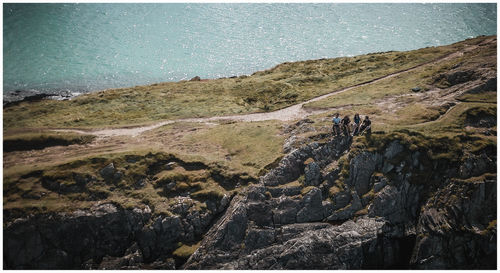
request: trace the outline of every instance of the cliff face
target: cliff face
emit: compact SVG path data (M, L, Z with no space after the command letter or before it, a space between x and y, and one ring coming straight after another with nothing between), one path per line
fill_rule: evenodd
M152 268L175 269L176 264L173 258L167 259L178 246L179 242L194 241L205 233L215 215L227 206L230 197L226 196L219 202L210 202L211 208L203 214L193 209L193 200L180 200L174 208L175 216L153 216L149 208L139 209L124 209L115 204L109 203L98 204L86 211L81 210L65 214L43 214L17 220L7 226L4 230L4 267L12 269L129 269L141 267Z
M201 214L183 199L175 209L176 216L152 216L149 208L128 210L109 203L98 204L88 211L79 211L69 214L40 215L14 221L4 229L5 268L123 268L250 269L361 269L376 268L461 269L496 268L496 156L493 151L485 149L458 159L433 160L422 150L412 150L399 139L386 136L381 148L373 149L352 147L352 139L340 137L321 143L315 142L294 150L282 159L278 166L261 178L258 184L249 186L245 191L232 197L226 196L213 204L207 213ZM180 241L193 241L203 237L200 246L184 265L182 260L169 258Z
M495 155L483 153L477 157L471 157L461 164L454 164L448 161L431 162L419 152L411 152L397 140L390 142L382 151L362 152L352 156L349 163L349 175L340 189L335 186L340 171L338 167L330 171L324 168L338 159L338 155L347 149L349 143L343 139L336 139L324 145L312 144L293 152L283 159L278 168L262 178L260 185L251 186L245 195L236 197L223 217L208 233L201 245L185 265L187 269L215 268L224 269L351 269L388 268L445 269L496 268L496 228L491 228L491 221L496 221L496 177L477 177L467 181L454 179L459 175L470 177L471 173L464 173L468 161L474 161L474 174L495 172ZM305 171L305 185L310 185L307 193L302 195L285 184L297 177L300 169ZM425 180L417 176L424 173L433 173ZM314 162L303 164L306 158L314 158Z

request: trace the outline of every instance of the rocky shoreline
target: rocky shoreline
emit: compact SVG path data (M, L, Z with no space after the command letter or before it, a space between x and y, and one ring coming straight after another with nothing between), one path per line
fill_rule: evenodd
M27 102L38 101L43 99L62 100L67 100L79 96L82 92L73 92L66 90L55 90L48 92L44 91L30 90L16 90L10 92L4 93L3 98L3 106L8 107L12 105L16 105L22 102Z

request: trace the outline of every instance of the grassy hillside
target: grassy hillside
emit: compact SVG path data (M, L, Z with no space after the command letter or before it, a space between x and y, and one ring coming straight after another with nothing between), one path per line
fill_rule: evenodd
M75 210L88 207L97 202L112 201L124 207L150 206L154 213L169 214L173 196L192 196L198 210L202 210L206 199L220 200L223 196L237 193L249 183L258 182L258 177L274 166L283 155L284 144L294 147L313 141L326 141L330 139L331 117L335 112L352 116L355 112L372 117L374 135L354 137L354 147L365 148L386 142L387 137L397 137L422 149L435 150L434 157L448 157L496 148L496 37L479 37L451 45L404 52L375 53L349 58L325 59L281 64L271 69L236 78L168 83L103 91L84 95L69 101L52 101L26 102L4 108L4 220L32 213ZM47 129L57 127L95 128L113 126L128 126L151 123L157 120L269 111L292 105L329 92L371 80L440 58L472 45L479 47L461 55L334 95L328 98L303 105L306 110L322 109L324 113L310 116L306 123L272 121L250 122L218 121L211 123L176 122L136 136L97 137L72 133L56 133ZM112 162L117 177L108 178L100 171Z
M97 127L146 123L157 120L226 115L270 111L286 107L329 92L357 84L434 60L463 48L468 45L479 43L485 39L481 37L446 46L432 47L406 52L394 52L376 53L352 57L314 60L281 64L268 70L256 72L250 76L210 80L172 82L103 91L84 95L69 101L55 101L47 100L31 103L22 103L5 108L3 120L5 129L19 128L70 127Z

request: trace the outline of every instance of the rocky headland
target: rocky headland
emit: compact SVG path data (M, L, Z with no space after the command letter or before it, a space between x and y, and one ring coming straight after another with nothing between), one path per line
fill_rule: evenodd
M10 148L4 155L4 202L3 235L4 269L497 269L496 207L497 202L496 95L496 36L463 41L445 55L404 72L366 84L321 100L304 101L303 107L309 116L291 121L263 121L255 123L228 119L193 122L178 121L136 136L96 135L81 142L52 142L34 149L33 142L44 139L33 135L35 129L46 132L66 122L92 136L98 127L74 126L91 116L81 117L80 121L54 119L55 111L66 111L61 103L69 103L77 107L90 101L101 104L105 95L97 93L72 102L56 102L53 110L39 111L39 116L20 121L21 127L12 125L13 114L48 102L24 102L4 108L4 120ZM373 118L373 133L361 136L331 136L331 115L337 111L351 114L355 111ZM291 67L305 65L289 63L251 76L280 77ZM299 82L297 89L322 87L324 79ZM260 95L241 103L264 106L278 98L263 99ZM388 57L403 58L386 53L376 57L386 62ZM341 66L355 67L358 57ZM210 84L210 81L192 81L184 84ZM226 79L243 85L245 79ZM375 63L373 69L386 66Z

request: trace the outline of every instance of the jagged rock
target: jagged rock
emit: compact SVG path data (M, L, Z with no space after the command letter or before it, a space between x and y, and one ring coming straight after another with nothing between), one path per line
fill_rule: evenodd
M278 229L276 240L281 244L291 239L296 237L305 232L331 227L331 225L327 223L323 223L315 222L313 223L300 223L285 225Z
M385 158L389 160L393 158L404 150L404 147L396 140L397 141L392 141L386 149L384 155Z
M315 142L295 150L284 157L280 162L277 168L273 169L264 176L259 179L261 183L266 186L275 186L288 183L298 179L301 174L303 174L305 160L309 158L313 158L319 166L321 168L332 162L332 158L337 158L347 150L351 143L352 139L343 138L337 141L332 141L320 146L319 144Z
M149 266L145 269L162 270L174 270L176 269L175 260L172 258L168 258L165 260L159 260L152 263L148 265Z
M115 205L107 203L95 206L87 211L77 211L71 214L56 214L49 218L44 215L39 215L15 222L7 226L4 231L4 261L7 268L20 269L39 268L44 265L53 268L77 269L82 266L83 262L91 259L95 260L106 255L117 256L122 256L126 249L131 243L130 234L139 230L150 215L147 210L136 210L132 211L118 209ZM57 259L46 253L59 254Z
M339 221L346 220L350 218L354 215L354 213L363 208L363 206L361 200L356 192L355 191L351 193L352 199L352 203L349 205L341 209L334 211L327 219L327 220L332 221Z
M71 260L67 252L64 251L59 249L49 249L39 258L39 262L36 268L49 270L55 268L67 268L72 265L71 264Z
M239 202L239 198L235 198L234 203L232 203L228 209L229 213L226 214L227 217L222 218L222 222L219 226L219 230L222 230L223 237L215 237L215 245L223 250L229 250L235 247L239 247L245 236L247 225L247 211L245 206Z
M248 219L254 222L257 226L262 227L269 227L273 226L273 219L272 208L268 203L256 202L249 202L247 206L247 211Z
M191 77L190 81L201 81L201 78L198 76L196 76L192 78Z
M475 94L488 91L496 91L497 89L497 79L496 74L495 74L488 76L486 81L478 85L471 89L466 92L467 93Z
M229 204L230 200L230 196L226 194L224 194L224 195L220 201L219 206L217 210L217 213L219 213L223 211Z
M319 221L323 219L324 215L322 200L322 195L321 191L317 188L313 188L304 196L302 208L297 212L296 220L298 223L303 222Z
M333 210L337 210L338 209L343 208L349 204L351 200L351 196L350 192L345 191L341 191L334 195L332 199L334 201L334 205Z
M261 186L250 186L247 191L247 195L249 200L262 201L266 200L267 199L265 194L266 192L266 188Z
M194 244L203 237L200 246L182 267L186 269L351 269L414 268L421 269L496 268L496 177L491 175L479 176L496 168L495 159L485 154L471 155L460 164L451 165L445 160L425 164L426 154L413 153L397 141L393 141L384 149L374 152L365 151L353 156L349 164L349 175L343 184L337 181L339 169L335 162L349 148L350 140L342 138L323 143L313 143L297 149L285 156L276 167L260 179L260 184L250 186L232 197L227 194L215 200L206 200L204 209L200 210L190 197L177 197L171 200L171 215L152 215L149 207L127 210L110 203L99 204L88 210L80 210L70 214L41 215L8 223L4 231L4 267L11 269L34 268L97 269L138 269L143 268L176 269L174 261L167 259L178 246L179 242ZM302 173L311 187L283 185L296 180ZM429 172L432 183L415 179L414 174L418 172ZM119 172L111 164L105 167L113 177ZM74 185L87 183L88 178L78 177ZM455 178L460 174L464 179L477 174L476 179L460 180ZM303 164L309 158L315 159L313 163ZM178 267L184 262L177 258Z
M306 138L302 137L299 137L295 135L292 135L292 136L286 139L283 145L283 151L284 153L288 153L300 146L304 144L306 142Z
M122 257L113 257L107 256L103 257L102 261L98 267L99 270L120 269L138 269L137 265L141 264L143 261L142 255L138 246L137 243L135 243L125 251L125 255Z
M319 166L316 162L312 162L308 164L307 164L304 170L305 174L305 178L304 183L305 186L315 186L319 185L321 177L321 171Z
M323 215L322 219L326 219L327 217L333 213L334 209L334 205L329 201L323 201L322 203L323 211Z
M386 174L393 170L395 166L390 163L387 161L385 161L383 166L382 171L385 175Z
M496 268L496 222L493 228L491 222L496 220L496 182L478 181L474 183L452 183L437 192L433 198L428 201L419 220L417 229L418 235L411 263L416 269L448 269L452 268L473 269L488 269ZM466 198L457 196L467 196Z
M455 70L448 73L445 76L448 82L452 85L454 85L474 80L477 77L475 71L471 70L465 70L467 71L459 70Z
M81 187L85 186L88 182L92 181L91 180L89 177L85 177L79 174L75 174L74 177L74 179L77 185Z
M387 178L383 176L372 176L373 189L375 193L379 192L382 189L387 185Z
M212 268L239 269L344 269L362 268L368 260L364 257L377 254L378 236L385 222L372 219L361 219L356 222L349 221L339 226L331 226L323 224L317 224L301 229L308 232L296 233L297 237L287 240L282 244L276 244L256 250L247 255L243 255L234 260L227 260L227 256L212 256L199 255L193 256L187 261L186 269ZM291 234L285 230L284 234Z
M465 178L476 176L480 175L486 172L495 172L496 167L494 162L484 153L479 154L481 155L469 155L463 162L459 169L460 177Z
M245 251L249 251L260 248L265 247L272 244L275 240L275 233L274 229L249 229L245 240Z
M390 185L384 187L380 192L376 193L372 203L368 209L370 217L374 217L379 216L383 217L391 223L395 224L411 222L411 219L416 219L419 207L420 194L421 186L411 185L406 181L399 185L399 187Z
M417 151L413 153L412 152L411 158L412 166L413 168L417 168L420 164L419 157L420 157L420 153L421 152Z
M291 186L287 187L268 187L267 189L273 198L274 197L278 197L283 195L286 196L293 196L301 194L302 187L300 186Z
M274 225L282 225L289 224L297 222L297 214L300 208L300 201L289 197L281 197L277 205L277 209L273 209L273 221Z
M350 163L350 175L346 182L348 186L352 187L357 191L359 195L363 195L369 191L372 187L370 178L377 167L379 167L383 161L382 162L382 157L378 154L365 153L361 153L361 154L353 158ZM393 153L388 154L393 156Z

